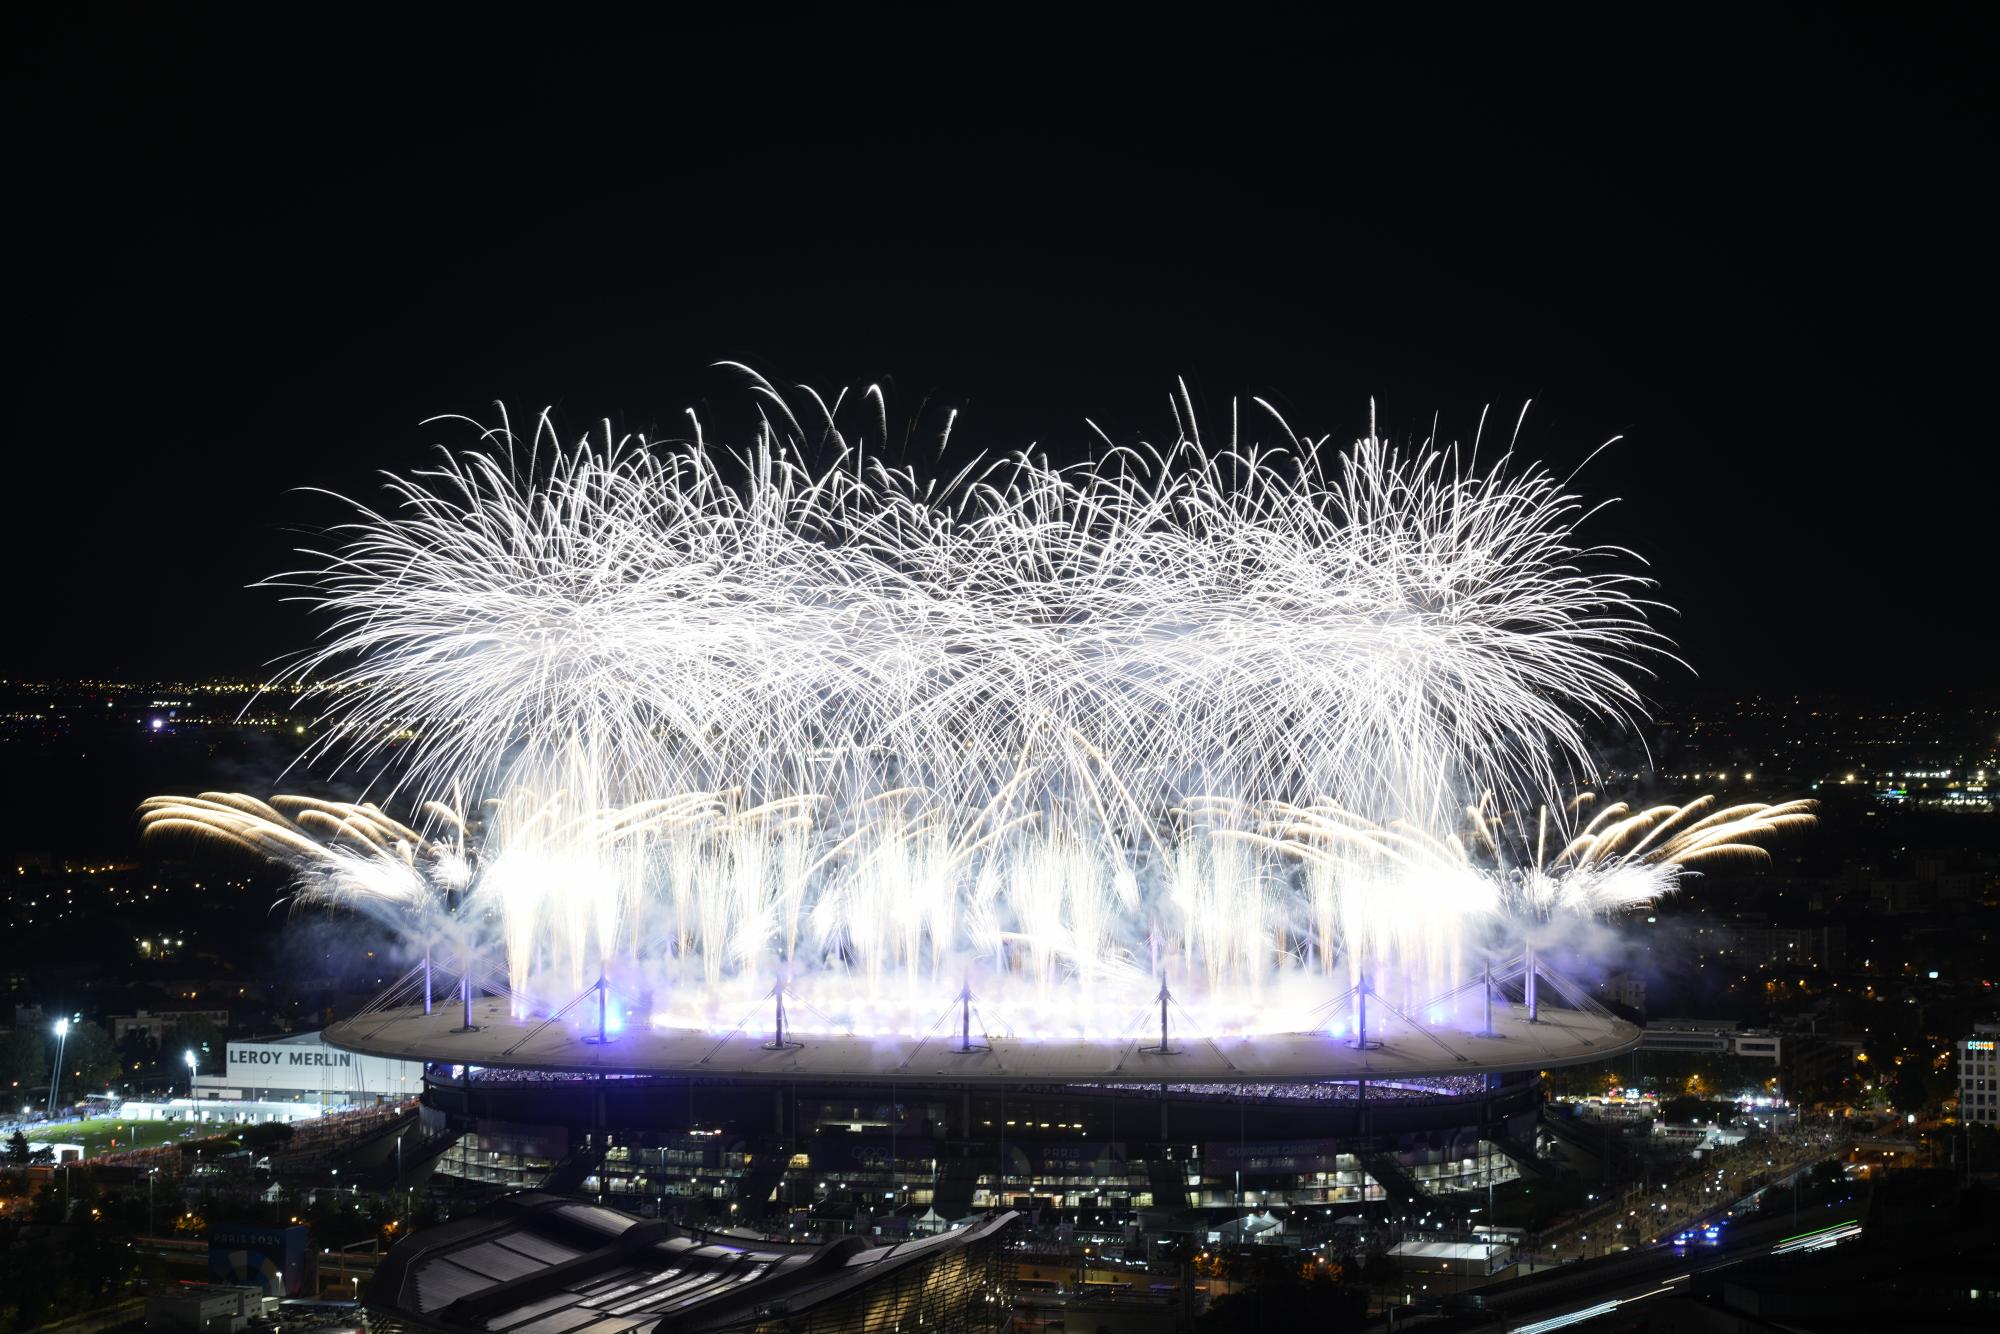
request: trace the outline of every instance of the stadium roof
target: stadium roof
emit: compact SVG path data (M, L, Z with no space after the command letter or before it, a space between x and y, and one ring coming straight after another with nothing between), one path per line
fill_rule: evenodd
M409 1236L388 1253L368 1293L367 1306L395 1321L436 1329L492 1331L496 1334L623 1334L630 1330L698 1334L794 1317L849 1299L867 1300L870 1289L903 1289L936 1278L938 1261L952 1259L999 1236L1018 1216L1009 1213L935 1236L888 1245L853 1236L826 1243L797 1244L686 1229L554 1195L527 1191L504 1198L473 1216ZM925 1295L953 1302L976 1301L983 1295L983 1267L955 1266L948 1283L928 1282Z
M1517 1071L1605 1059L1638 1045L1640 1029L1603 1011L1543 1008L1533 1023L1520 1004L1495 1004L1491 1035L1386 1023L1365 1048L1332 1034L1270 1034L1237 1038L1176 1037L1167 1053L1157 1051L1157 1038L1067 1039L980 1038L965 1052L956 1033L919 1037L788 1033L789 1042L774 1047L766 1033L743 1030L728 1033L633 1027L600 1044L583 1028L515 1017L503 999L487 997L472 1007L477 1032L462 1032L459 1006L381 1010L328 1026L323 1036L333 1046L375 1055L469 1066L616 1073L682 1074L710 1078L841 1081L930 1080L977 1084L1033 1082L1143 1083L1243 1083L1365 1079Z

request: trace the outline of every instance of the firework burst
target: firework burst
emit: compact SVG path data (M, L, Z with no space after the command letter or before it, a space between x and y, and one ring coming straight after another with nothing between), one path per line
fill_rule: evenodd
M977 972L1054 1004L1064 989L1143 998L1167 971L1223 1009L1249 1013L1337 967L1413 996L1453 981L1482 932L1506 917L1609 911L1670 890L1680 869L1807 818L1801 808L1605 810L1548 854L1521 862L1490 809L1544 806L1591 768L1585 728L1635 707L1634 679L1665 646L1645 622L1648 586L1625 553L1579 540L1586 506L1547 470L1446 447L1395 450L1372 435L1341 451L1269 419L1283 443L1204 445L1183 391L1172 445L1119 447L1074 468L1025 454L981 461L936 484L848 438L836 403L752 379L762 425L741 450L606 435L563 444L545 415L524 440L503 423L388 489L282 584L324 614L328 631L291 669L329 700L314 758L367 771L422 814L423 834L370 807L218 796L147 804L148 833L197 833L295 864L318 895L433 913L448 869L495 932L517 997L556 997L610 971L643 978L656 1010L700 1022L779 975L849 1015L929 998ZM1464 793L1496 793L1463 832Z

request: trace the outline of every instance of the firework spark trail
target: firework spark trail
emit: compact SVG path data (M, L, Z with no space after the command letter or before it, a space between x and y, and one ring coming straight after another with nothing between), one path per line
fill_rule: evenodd
M455 809L459 792L489 799L450 829L454 858L475 860L482 912L497 914L516 994L563 993L616 966L724 992L731 978L805 973L853 980L864 1001L922 979L925 996L979 969L1051 988L1146 979L1157 956L1216 995L1254 996L1269 973L1371 970L1413 994L1451 979L1480 924L1506 912L1601 911L1671 887L1675 866L1739 851L1800 811L1600 817L1557 862L1501 872L1468 861L1456 826L1468 791L1515 810L1544 802L1590 765L1584 727L1636 704L1631 678L1665 644L1645 623L1647 585L1622 552L1578 543L1584 505L1546 470L1430 446L1403 453L1370 436L1343 452L1311 440L1204 447L1184 392L1174 408L1185 438L1062 469L1028 454L981 461L942 484L890 466L843 432L840 400L786 397L753 376L763 426L743 451L615 437L561 444L545 414L524 442L503 423L426 471L388 479L389 506L360 511L307 570L275 580L327 615L328 631L290 670L331 699L313 758L368 767L394 753L399 799ZM149 830L204 832L293 863L359 897L428 873L425 838L368 808L284 811L216 797L207 806L148 809ZM879 391L858 409L884 420Z
M688 964L675 975L707 990L674 1012L696 1026L743 999L774 936L809 924L818 948L847 962L816 995L821 1005L897 1028L939 998L935 987L975 965L983 976L1013 978L1027 1003L1047 1003L1051 983L1067 977L1086 1002L1107 979L1114 995L1143 998L1151 980L1110 925L1119 908L1089 850L1072 839L1029 838L987 867L1006 925L974 924L993 904L963 897L965 850L946 846L938 826L911 826L894 803L876 803L870 824L815 845L802 801L742 812L731 794L688 794L616 812L571 812L561 803L518 792L488 804L489 848L479 871L478 915L467 923L445 906L472 874L455 845L430 841L371 807L280 796L270 805L231 793L148 800L141 814L147 836L201 836L297 867L303 898L355 907L423 941L458 949L483 932L498 937L517 997L552 987L573 992L606 970L633 977L672 957ZM1570 836L1571 815L1555 816L1561 847L1548 851L1547 827L1475 810L1466 839L1374 824L1326 802L1307 807L1196 797L1186 803L1162 876L1169 943L1221 1031L1290 1031L1327 996L1290 987L1282 1004L1264 1000L1274 981L1327 973L1338 962L1348 986L1362 980L1409 1004L1460 972L1481 926L1603 915L1657 900L1697 863L1717 857L1769 857L1754 840L1811 823L1810 802L1748 803L1717 811L1712 797L1635 812L1615 803ZM1049 1033L1065 1025L1045 1012L1032 1026ZM1288 955L1286 939L1304 941L1304 956ZM940 966L948 945L959 973Z
M339 688L328 745L373 756L384 727L415 726L410 782L432 797L451 784L504 785L511 770L615 804L665 790L801 788L800 769L816 755L882 753L919 768L926 787L956 801L1026 758L1043 776L1028 795L1072 792L1096 769L1112 774L1150 810L1184 791L1233 789L1260 796L1330 793L1373 815L1437 825L1452 792L1496 787L1515 800L1544 796L1565 762L1587 763L1580 717L1620 714L1636 699L1624 677L1652 644L1633 576L1585 569L1605 555L1567 540L1578 504L1542 472L1466 474L1446 450L1405 457L1367 439L1323 477L1318 452L1205 455L1192 443L1091 468L1055 469L1025 457L994 462L942 495L847 448L817 475L793 461L805 442L768 436L736 460L736 482L712 451L649 451L635 440L562 449L541 424L528 459L507 435L500 450L449 456L438 470L390 482L401 512L365 514L346 547L294 582L332 618L329 635L295 670Z

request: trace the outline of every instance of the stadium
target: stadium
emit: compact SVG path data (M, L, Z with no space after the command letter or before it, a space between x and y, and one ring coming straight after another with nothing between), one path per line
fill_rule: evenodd
M1040 1042L985 1035L966 1021L953 1031L907 1040L788 1033L774 1011L758 1030L724 1034L639 1030L614 1033L517 1018L506 998L455 994L450 1005L378 1008L328 1028L325 1041L352 1051L424 1064L425 1121L436 1135L457 1138L439 1168L492 1184L576 1189L617 1208L699 1224L793 1225L808 1217L894 1234L944 1228L996 1209L1113 1234L1132 1228L1204 1239L1253 1220L1322 1230L1334 1215L1461 1221L1489 1186L1548 1168L1536 1153L1540 1069L1628 1051L1640 1035L1557 975L1523 962L1480 979L1491 1027L1467 1034L1423 1028L1380 1006L1375 1026L1346 1039L1320 1034L1218 1040L1166 1032L1149 1040Z
M369 917L401 940L409 971L324 1041L422 1070L422 1162L467 1183L568 1193L681 1227L916 1237L964 1232L996 1212L1089 1235L1221 1241L1384 1222L1463 1224L1493 1185L1538 1171L1539 1071L1627 1051L1640 1036L1572 979L1620 916L1651 904L1712 858L1763 858L1762 837L1812 819L1803 805L1630 805L1588 793L1592 727L1629 723L1647 659L1664 651L1625 553L1577 540L1588 508L1549 472L1453 447L1327 449L1270 415L1282 442L1205 447L1183 392L1176 444L1117 448L1069 468L1026 454L976 462L942 483L894 465L878 392L859 396L881 436L849 438L838 405L751 377L762 423L750 446L556 438L546 415L524 442L503 421L359 513L321 565L277 579L325 613L331 629L290 671L322 707L309 760L370 773L383 802L211 793L145 802L146 836L205 840L291 866L298 903Z

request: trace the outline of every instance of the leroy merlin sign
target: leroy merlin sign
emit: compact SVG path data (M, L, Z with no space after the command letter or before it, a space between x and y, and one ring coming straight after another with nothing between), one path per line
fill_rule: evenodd
M245 1067L280 1066L298 1068L352 1068L354 1060L353 1054L324 1048L287 1046L255 1046L231 1043L228 1052L228 1063L232 1068Z

